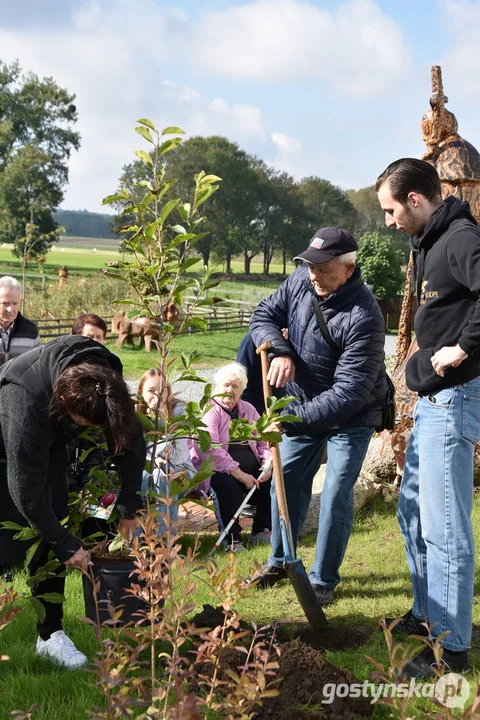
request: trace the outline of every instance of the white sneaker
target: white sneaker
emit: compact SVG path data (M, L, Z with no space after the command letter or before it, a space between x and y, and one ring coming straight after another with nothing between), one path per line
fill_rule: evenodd
M76 648L71 639L67 636L63 630L59 630L51 634L49 639L45 641L38 637L36 647L36 654L45 657L52 659L67 668L75 669L86 665L88 661L86 656Z

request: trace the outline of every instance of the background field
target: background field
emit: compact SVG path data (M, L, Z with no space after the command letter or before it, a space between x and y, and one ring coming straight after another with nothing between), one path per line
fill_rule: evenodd
M71 272L80 273L88 273L103 268L106 263L119 260L122 256L118 249L118 241L105 239L73 238L63 239L48 253L44 269L46 274L56 275L60 266L65 265ZM21 273L21 261L13 256L11 251L12 245L3 245L0 249L0 272L4 273L10 270ZM252 274L259 274L263 272L263 263L253 260L251 266ZM243 261L235 259L232 263L232 271L239 274L243 273ZM271 274L277 274L282 272L282 263L272 263L270 267ZM212 262L213 267L220 272L224 271L223 263ZM293 263L287 263L287 273L293 272L294 267ZM31 269L26 272L39 272Z

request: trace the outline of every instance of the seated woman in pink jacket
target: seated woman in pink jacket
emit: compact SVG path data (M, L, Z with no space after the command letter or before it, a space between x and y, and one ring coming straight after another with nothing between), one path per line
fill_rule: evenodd
M270 494L271 472L265 474L257 481L263 468L272 456L265 441L230 441L229 429L231 420L245 418L251 422L257 421L259 414L253 405L239 398L247 384L247 375L244 366L238 363L232 363L218 369L214 377L214 394L219 396L214 398L210 408L203 419L212 441L212 448L204 453L195 442L192 448L192 457L194 465L198 468L203 458L210 455L215 463L215 473L211 479L211 485L217 495L222 521L226 526L242 502L247 491L255 484L257 488L250 502L257 507L249 543L269 542L271 530L271 515ZM236 520L227 536L228 548L237 552L245 549L241 542L241 526Z

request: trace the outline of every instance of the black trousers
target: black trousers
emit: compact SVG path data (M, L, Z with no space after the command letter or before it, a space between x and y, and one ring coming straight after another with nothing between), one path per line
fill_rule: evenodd
M47 640L53 632L62 629L63 609L63 603L54 603L48 602L38 596L48 593L56 593L64 596L65 582L65 566L60 566L52 575L32 587L32 596L36 598L44 607L45 615L43 621L37 620L37 629L38 633L43 640ZM29 573L30 577L34 576L39 568L47 564L49 549L45 543L42 543L35 554L29 567ZM3 565L0 569L0 576L10 568Z
M215 473L211 479L211 484L217 496L222 520L225 526L229 523L248 491L246 486L228 474L222 473ZM261 532L265 529L271 530L272 524L271 515L270 490L271 480L262 483L252 496L250 503L258 507L253 522L252 535ZM240 540L241 527L237 519L225 538L228 543ZM256 475L260 474L259 470Z
M65 587L65 580L66 568L62 564L53 574L41 582L37 583L32 589L32 595L37 598L44 607L45 611L45 618L41 621L37 620L37 631L42 640L47 640L53 632L62 629L63 609L63 602L57 603L48 602L37 596L49 593L56 593L64 595ZM37 570L45 565L48 560L48 555L50 548L42 541L29 567L29 571L30 577L36 574Z

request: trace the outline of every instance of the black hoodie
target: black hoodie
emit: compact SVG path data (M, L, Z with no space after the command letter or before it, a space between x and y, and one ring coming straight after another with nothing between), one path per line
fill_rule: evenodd
M60 560L64 561L81 546L80 541L72 536L58 519L66 516L67 490L65 474L67 463L66 442L82 431L68 419L56 423L49 417L48 408L53 389L59 376L68 366L85 362L104 365L121 374L122 366L120 360L102 345L88 338L74 335L59 337L8 362L0 369L0 457L5 458L0 476L0 521L9 520L24 525L26 520L39 531ZM142 428L138 422L137 433L124 453L115 459L123 483L117 504L121 517L130 517L141 507L140 490L146 450ZM11 534L0 530L0 564L12 564L20 560L24 551L24 543L11 540Z
M468 204L450 196L431 217L422 232L411 238L411 247L418 253L416 286L419 308L416 314L414 326L419 349L407 363L406 381L409 388L421 394L426 394L465 383L480 375L480 258L480 228L471 214ZM458 344L469 356L456 368L447 368L443 378L436 374L430 360L435 352L445 346L454 346Z

